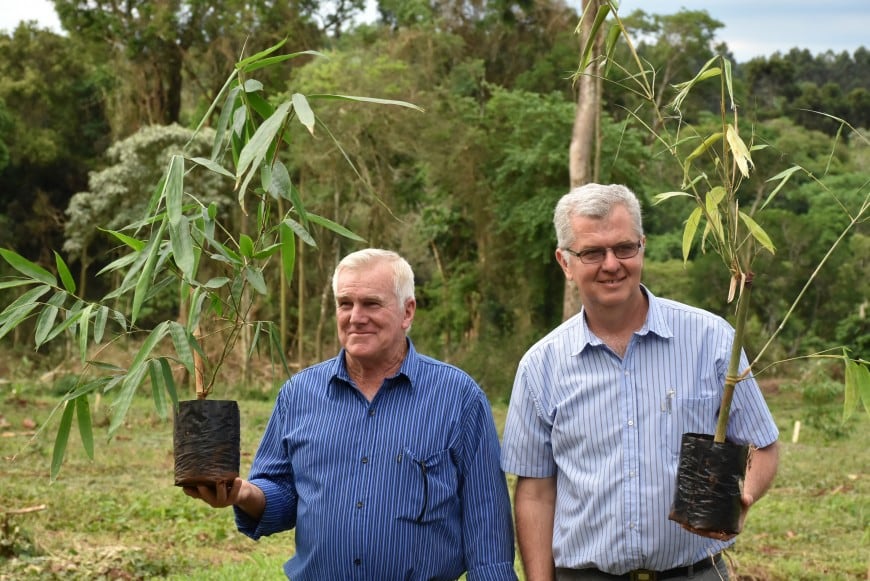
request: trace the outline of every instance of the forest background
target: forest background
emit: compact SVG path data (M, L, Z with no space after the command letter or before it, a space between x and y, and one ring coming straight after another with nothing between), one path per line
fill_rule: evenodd
M324 132L297 137L285 157L307 209L345 225L366 240L362 244L324 230L316 234L317 247L300 244L293 290L287 299L293 320L281 342L296 368L337 352L329 284L334 264L345 253L367 245L393 248L408 258L417 273L419 312L412 335L420 350L462 366L478 379L492 400L507 399L515 365L523 350L562 319L563 277L553 258L552 208L569 184L567 154L577 102L572 76L579 64L578 12L561 2L379 2L379 20L346 28L365 2L188 1L131 3L126 12L114 2L55 0L65 36L24 23L0 41L0 244L53 271L58 250L77 273L80 297L102 296L119 281L97 273L118 256L117 240L98 228L116 229L140 219L170 157L187 142L237 60L288 38L289 51L316 49L326 57L306 56L269 71L266 83L290 93L337 93L406 100L424 108L426 113L338 102L318 108L317 115L334 133L358 171L354 171ZM870 53L863 47L853 52L814 54L798 49L733 64L742 119L769 148L754 155L757 167L800 164L854 205L866 196L870 151L827 114L847 120L854 129L870 127ZM653 292L731 316L722 305L729 281L715 272L716 258L696 252L684 266L680 249L684 216L672 206L651 206L652 195L679 188L681 173L642 128L629 124L631 95L617 82L604 84L596 182L625 184L642 196L647 234L645 281ZM749 350L771 334L789 303L847 219L806 176L792 180L762 224L779 246L775 269L766 258L756 264L765 281L755 290ZM865 224L852 230L768 353L769 362L832 345L848 347L854 357L867 357L870 340L867 319L870 245ZM638 39L637 52L656 67L656 94L668 100L674 83L689 79L715 54L729 55L727 43L713 43L721 24L704 11L682 11L668 16L635 12L622 18ZM34 354L26 323L3 338L3 346L49 368L64 360L66 351L44 347ZM696 90L681 114L695 124L716 126L718 90L712 85L709 94ZM240 212L228 183L197 183L205 199L216 200L243 232L251 217ZM178 294L170 289L140 319L141 327L173 316ZM256 305L255 319L275 320L281 294L271 291ZM242 376L226 378L227 383L249 383L274 371L241 363ZM278 272L264 272L268 289L277 289ZM0 290L4 305L20 290ZM267 380L270 388L283 379L281 372ZM750 185L761 195L765 182Z

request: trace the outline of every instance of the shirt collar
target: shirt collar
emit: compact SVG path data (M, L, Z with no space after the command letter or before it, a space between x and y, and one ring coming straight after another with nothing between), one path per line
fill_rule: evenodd
M641 290L648 298L648 310L643 326L634 333L643 336L652 333L662 338L673 338L673 333L663 314L661 304L654 294L641 283ZM578 348L574 354L578 354L587 346L596 346L604 343L592 333L585 318L585 307L582 307L578 316L580 328Z
M391 378L387 380L386 387L408 384L413 390L418 383L419 371L419 355L416 351L410 337L406 337L408 350L404 359L397 373ZM337 356L332 361L329 377L330 388L334 388L341 384L351 386L352 382L347 370L345 357L346 353L343 347Z

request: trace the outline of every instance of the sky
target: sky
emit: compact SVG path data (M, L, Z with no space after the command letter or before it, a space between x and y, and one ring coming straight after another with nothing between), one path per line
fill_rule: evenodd
M844 51L851 53L860 46L870 48L870 0L654 0L622 0L619 12L624 16L637 9L656 14L673 14L684 8L691 10L706 10L711 16L725 25L718 31L717 40L726 42L738 62L744 62L756 56L768 56L778 51L784 53L795 47L808 50L814 55L830 49L838 53ZM10 33L21 20L35 20L41 26L60 32L60 25L51 0L0 0L0 29ZM581 0L567 0L568 4L580 10Z

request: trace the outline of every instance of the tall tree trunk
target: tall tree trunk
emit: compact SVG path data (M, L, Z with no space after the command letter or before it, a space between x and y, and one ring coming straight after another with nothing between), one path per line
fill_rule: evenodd
M596 145L600 118L601 86L599 79L599 63L601 52L601 37L600 32L594 42L589 64L579 75L577 83L577 105L569 152L569 176L571 189L589 183L598 173L597 168L598 162ZM588 45L595 16L605 0L584 0L583 16L580 25L580 48ZM566 278L563 302L563 320L569 318L578 312L581 306L576 286Z

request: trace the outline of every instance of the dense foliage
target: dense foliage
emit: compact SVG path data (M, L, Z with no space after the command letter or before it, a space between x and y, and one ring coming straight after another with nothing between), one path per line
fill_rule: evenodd
M268 73L265 82L289 92L354 94L409 101L427 110L424 115L369 108L338 100L318 110L319 120L332 129L353 166L324 134L299 135L282 154L308 209L351 229L369 244L394 248L410 259L417 273L420 309L412 334L420 349L460 364L478 378L494 399L507 395L518 355L561 319L562 276L553 260L552 208L568 186L567 150L576 103L571 76L578 64L577 13L559 0L532 1L379 2L379 21L359 24L363 2L210 1L128 2L124 12L114 2L54 0L66 33L60 36L25 24L0 40L0 244L54 271L53 251L67 250L67 260L93 282L113 243L97 227L113 229L121 213L135 211L160 178L119 160L125 145L146 142L153 125L195 125L218 92L237 57L262 50L287 36L289 51L318 50L327 58L300 58ZM850 54L817 54L797 49L733 65L742 120L768 148L755 153L758 174L744 186L762 200L772 186L765 180L795 162L811 169L847 210L867 198L870 150L829 116L840 117L865 134L870 123L870 54L864 47ZM655 292L721 312L728 283L711 256L697 253L684 269L680 263L683 215L650 203L654 194L679 189L682 169L669 164L659 145L631 123L634 96L612 68L603 89L605 113L600 130L600 182L623 182L644 197L648 244L646 281ZM751 350L769 333L845 220L811 178L795 178L779 196L764 228L778 241L776 263L758 260L764 276L753 301ZM870 235L865 224L857 228L827 266L783 334L772 356L789 356L819 346L842 345L867 359ZM729 51L711 40L722 25L703 11L682 11L673 15L631 14L625 26L644 35L637 51L658 70L659 93L668 100L674 83L689 80L710 57ZM299 365L336 351L329 301L329 278L337 257L363 244L324 230L315 249L299 255L287 343ZM683 107L683 116L700 126L718 116L718 91L699 91ZM265 295L256 311L263 320L278 316L280 294ZM30 349L26 332L4 337L15 348ZM169 150L153 147L153 168L168 163ZM265 272L268 288L278 288L280 272ZM2 304L13 302L17 288L3 289ZM168 301L166 319L178 306Z

